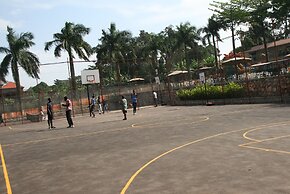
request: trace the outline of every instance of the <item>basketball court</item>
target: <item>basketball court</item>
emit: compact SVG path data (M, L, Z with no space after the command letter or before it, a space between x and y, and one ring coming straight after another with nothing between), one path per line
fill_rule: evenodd
M0 127L1 158L0 179L0 193L29 194L33 193L50 194L59 194L100 193L104 194L127 193L221 193L225 194L240 193L290 193L290 144L290 107L281 105L250 105L203 106L177 107L168 106L140 108L136 115L132 115L132 110L128 110L128 120L123 122L121 110L91 118L87 115L73 117L75 128L66 128L67 124L66 119L60 119L55 121L56 130L48 130L46 122Z

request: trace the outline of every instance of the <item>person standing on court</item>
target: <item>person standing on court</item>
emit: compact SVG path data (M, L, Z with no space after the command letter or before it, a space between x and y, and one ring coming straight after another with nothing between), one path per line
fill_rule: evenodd
M133 109L133 115L137 114L136 113L137 103L137 95L134 89L132 95L131 93L131 98Z
M155 91L153 91L153 96L155 107L159 106L158 105L158 99L157 92Z
M74 126L73 121L71 116L72 108L72 103L70 99L69 100L67 96L65 96L64 99L65 103L61 105L65 107L66 107L66 115L67 121L69 126L66 128L74 128Z
M102 104L100 96L98 96L97 101L98 106L98 110L99 114L102 114Z
M122 111L124 116L123 120L127 120L126 113L127 115L127 101L125 97L123 95L122 98L122 102L121 100L122 107Z
M53 106L51 98L48 98L47 107L47 116L48 128L51 129L56 127L53 125Z
M93 94L91 99L90 106L90 116L91 116L95 117L95 113L94 112L95 108L96 100L94 95Z
M0 111L0 127L3 122L4 126L6 125L2 116L2 113Z
M104 96L102 94L102 99L101 97L102 102L103 114L107 111L108 113L108 105L106 100Z

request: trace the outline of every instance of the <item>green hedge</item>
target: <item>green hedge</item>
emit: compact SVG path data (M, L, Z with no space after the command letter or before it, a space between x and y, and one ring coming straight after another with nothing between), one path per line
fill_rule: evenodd
M194 88L190 89L182 89L178 91L177 90L177 95L180 99L181 100L198 100L213 99L232 98L236 98L243 97L244 95L244 88L238 84L232 82L226 85L225 85L223 89L222 90L222 86L216 86L206 85L206 92L205 90L205 86L203 85L199 85Z

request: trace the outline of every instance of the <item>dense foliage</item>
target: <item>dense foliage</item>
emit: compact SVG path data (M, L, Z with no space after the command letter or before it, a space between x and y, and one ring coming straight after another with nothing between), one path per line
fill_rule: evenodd
M213 99L232 98L236 98L243 97L245 92L243 87L238 84L232 82L222 87L223 86L205 85L199 85L191 89L182 89L178 91L176 93L180 100L198 100Z
M224 40L220 37L219 30L230 30L232 34L233 53L234 55L239 51L244 51L252 47L260 44L264 44L266 59L268 59L267 43L271 42L275 39L287 38L290 34L290 0L230 0L227 2L221 1L214 1L209 6L213 13L205 26L199 29L188 22L174 26L170 25L166 27L160 33L153 33L140 30L139 36L134 37L128 30L119 30L115 24L112 22L107 30L102 30L102 34L97 45L92 49L90 45L84 40L84 36L90 33L90 29L81 24L75 24L67 21L60 32L54 34L52 41L46 42L45 47L46 51L54 46L54 56L59 57L62 51L68 52L71 77L70 87L74 94L79 89L74 70L74 64L75 56L88 61L90 55L94 55L96 63L89 69L99 69L102 85L111 85L127 83L131 78L140 77L144 78L146 82L150 83L154 82L154 77L159 76L161 81L165 81L168 74L174 70L187 70L190 72L195 69L206 66L215 66L219 69L218 56L220 56L217 42ZM20 38L16 35L12 28L8 28L7 42L14 47L8 48L0 47L0 52L6 54L1 64L0 70L0 79L4 81L10 67L19 92L20 90L20 81L18 71L18 66L20 66L32 77L37 78L39 71L39 64L37 56L27 50L33 45L33 37L31 33L22 33ZM239 37L242 46L236 50L235 42ZM189 78L193 76L189 74Z

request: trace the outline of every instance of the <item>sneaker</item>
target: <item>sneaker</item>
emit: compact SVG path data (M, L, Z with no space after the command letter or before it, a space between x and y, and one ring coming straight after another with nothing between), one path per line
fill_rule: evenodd
M125 120L127 120L127 118L122 119Z
M74 125L72 125L71 128L74 128Z
M69 128L71 128L71 126L66 127Z
M57 128L54 126L50 127L53 128Z

